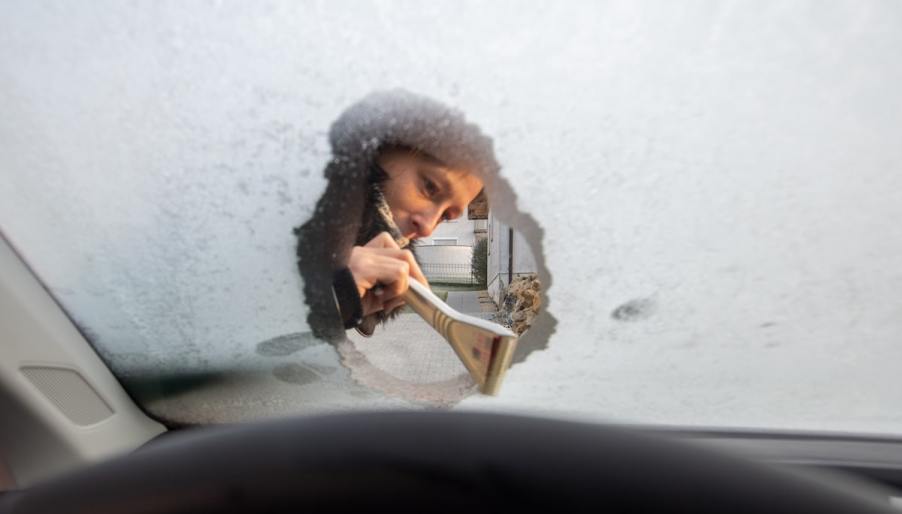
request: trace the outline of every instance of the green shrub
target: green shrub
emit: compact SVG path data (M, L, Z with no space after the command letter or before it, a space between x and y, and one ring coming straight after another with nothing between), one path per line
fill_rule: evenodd
M488 240L484 238L478 241L473 248L471 263L472 272L478 286L484 289L486 288L487 276L487 262Z

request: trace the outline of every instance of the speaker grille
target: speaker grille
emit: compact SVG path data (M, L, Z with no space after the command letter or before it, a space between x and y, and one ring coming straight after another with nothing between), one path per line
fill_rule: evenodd
M22 374L67 417L74 423L81 426L92 425L112 416L113 410L78 372L67 368L39 366L21 367Z

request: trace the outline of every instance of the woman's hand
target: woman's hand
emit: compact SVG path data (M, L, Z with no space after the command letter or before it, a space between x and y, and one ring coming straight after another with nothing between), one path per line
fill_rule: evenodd
M371 240L364 246L354 246L347 265L354 277L362 302L364 316L383 310L390 311L404 304L403 295L407 290L410 276L428 286L427 281L410 250L402 250L387 232L382 232Z

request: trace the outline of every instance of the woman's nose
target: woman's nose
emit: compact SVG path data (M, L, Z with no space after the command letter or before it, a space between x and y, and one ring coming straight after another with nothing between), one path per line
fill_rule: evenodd
M440 221L441 217L441 213L438 209L430 211L417 213L412 218L412 219L418 238L427 237L432 233Z

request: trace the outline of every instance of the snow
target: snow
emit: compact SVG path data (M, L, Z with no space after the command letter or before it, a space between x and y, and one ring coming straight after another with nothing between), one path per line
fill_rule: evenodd
M415 7L390 3L267 4L95 3L84 5L14 1L0 5L0 228L118 373L184 367L266 369L266 383L203 392L154 406L173 418L218 419L405 403L360 391L331 348L321 345L275 358L256 353L260 342L308 330L290 229L306 220L323 188L329 126L345 108L374 90L403 87L457 107L491 136L504 180L490 187L495 214L527 234L551 275L548 306L557 323L547 345L510 370L499 398L468 397L459 408L548 411L636 422L902 433L898 363L902 361L902 98L896 90L902 81L902 8L897 2L732 2L709 4L560 3L523 9L519 3L433 2ZM311 384L287 384L268 373L292 364L338 370ZM624 304L654 306L636 320L612 317Z

